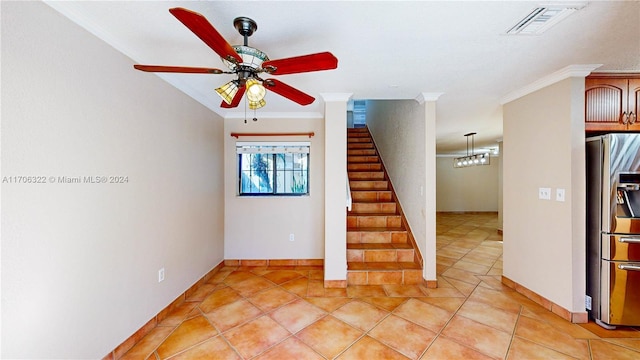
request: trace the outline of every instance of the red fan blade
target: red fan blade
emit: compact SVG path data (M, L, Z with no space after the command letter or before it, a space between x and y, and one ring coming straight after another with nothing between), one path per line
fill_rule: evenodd
M315 98L282 82L275 79L267 79L262 83L266 88L301 105L308 105L314 102Z
M220 74L224 72L220 69L210 68L188 67L170 66L148 65L139 65L135 64L134 68L141 71L150 72L159 72L182 73L199 73Z
M278 75L289 74L315 71L328 70L337 68L337 58L329 52L318 53L282 59L266 61L262 64L262 68L266 70L269 74Z
M242 63L242 59L233 48L208 21L205 17L198 13L184 8L171 8L169 11L180 21L220 56L227 60L233 59L239 63Z
M238 106L245 92L246 88L245 86L238 87L238 91L232 100L232 104L228 104L224 101L222 101L221 106L223 108L234 108Z

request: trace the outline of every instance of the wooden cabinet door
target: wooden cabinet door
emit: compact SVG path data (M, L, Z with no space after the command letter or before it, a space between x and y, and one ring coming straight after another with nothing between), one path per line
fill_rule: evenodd
M640 120L638 117L638 112L640 109L640 78L634 78L628 80L628 100L627 113L629 117L628 120L628 129L631 131L640 131Z
M627 107L628 89L628 80L617 78L586 78L585 87L585 129L588 131L621 131L626 130L627 126L622 123L623 112L625 112Z

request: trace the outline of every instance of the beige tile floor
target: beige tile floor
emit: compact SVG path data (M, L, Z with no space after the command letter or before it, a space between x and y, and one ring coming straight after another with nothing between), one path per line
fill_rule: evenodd
M322 268L247 268L225 267L195 294L125 354L124 359L436 359L640 359L640 331L632 327L607 332L593 323L578 325L569 323L501 284L502 262L502 238L496 232L497 216L492 214L438 214L437 265L439 288L431 290L421 286L394 285L372 286L350 286L346 289L324 289Z

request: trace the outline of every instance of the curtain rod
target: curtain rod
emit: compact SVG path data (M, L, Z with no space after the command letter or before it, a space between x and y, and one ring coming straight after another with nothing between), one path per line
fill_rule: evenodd
M316 134L313 132L288 133L237 133L233 132L229 134L235 138L251 136L307 136L310 138Z

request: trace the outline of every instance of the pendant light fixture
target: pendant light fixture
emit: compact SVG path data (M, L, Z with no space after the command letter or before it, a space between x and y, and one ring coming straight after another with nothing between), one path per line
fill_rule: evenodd
M454 168L460 168L473 166L484 165L490 165L490 156L489 152L481 154L475 154L474 143L474 136L476 135L475 131L464 135L467 143L466 156L454 158ZM469 138L471 138L471 153L469 153Z

